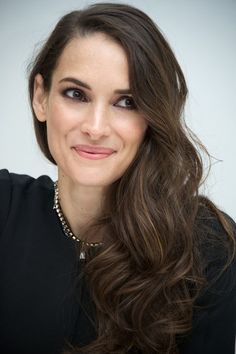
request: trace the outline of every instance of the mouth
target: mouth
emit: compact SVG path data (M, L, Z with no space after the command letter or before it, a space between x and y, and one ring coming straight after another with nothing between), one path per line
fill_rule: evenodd
M100 147L84 145L77 145L72 148L79 156L80 156L87 159L96 160L104 159L110 156L114 153L115 153L115 150L110 148Z

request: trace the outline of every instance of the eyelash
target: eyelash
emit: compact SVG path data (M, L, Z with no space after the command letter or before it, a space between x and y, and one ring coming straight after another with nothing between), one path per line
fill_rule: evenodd
M62 94L63 96L72 100L77 100L80 102L89 102L85 94L81 89L75 88L68 88L64 90L63 90ZM116 106L122 109L131 110L136 110L137 108L132 96L126 95L124 96L122 96L118 99L116 104L113 105ZM123 100L125 100L127 99L131 101L131 106L119 106L117 103ZM79 93L79 95L78 97L74 96L72 97L67 94L71 91Z
M77 88L68 88L64 90L63 91L62 93L64 97L74 100L78 100L82 102L87 102L86 96L83 91ZM79 93L82 97L82 99L78 97L74 96L74 97L69 96L68 93L71 91Z

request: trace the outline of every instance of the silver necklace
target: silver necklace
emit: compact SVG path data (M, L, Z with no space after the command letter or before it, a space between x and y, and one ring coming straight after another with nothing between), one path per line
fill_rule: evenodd
M67 237L71 238L77 242L79 242L81 246L95 247L100 246L104 243L100 242L88 242L81 240L78 236L74 235L74 234L66 221L66 220L62 211L59 200L59 194L58 183L57 180L54 184L54 202L53 209L55 209L58 217L61 223L62 228L64 233ZM81 250L80 255L80 259L85 259L85 252Z

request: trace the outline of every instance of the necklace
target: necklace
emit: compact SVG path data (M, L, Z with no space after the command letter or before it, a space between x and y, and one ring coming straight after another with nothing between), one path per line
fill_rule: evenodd
M71 238L77 242L79 242L81 246L95 247L100 246L104 243L100 242L88 242L81 240L78 236L74 235L74 234L66 221L66 220L62 211L59 200L59 194L58 183L57 180L54 184L54 202L53 209L55 209L58 217L61 223L62 228L64 233L67 237ZM85 259L85 252L81 250L80 255L80 259Z

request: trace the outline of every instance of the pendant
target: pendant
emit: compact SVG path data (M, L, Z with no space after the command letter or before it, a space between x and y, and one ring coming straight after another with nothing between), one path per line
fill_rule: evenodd
M85 253L86 252L82 251L80 253L80 258L81 260L85 260Z

